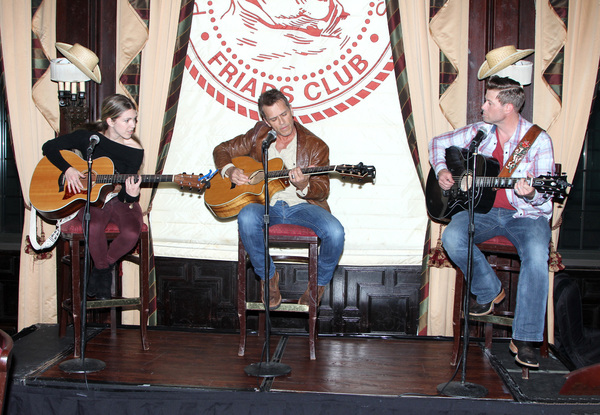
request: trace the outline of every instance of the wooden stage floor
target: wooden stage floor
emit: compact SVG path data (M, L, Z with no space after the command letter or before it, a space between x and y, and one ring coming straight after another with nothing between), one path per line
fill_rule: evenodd
M37 340L37 344L48 344L57 340L63 345L50 351L44 355L37 345L29 346L38 352L37 362L28 363L24 345L31 334L16 341L14 392L22 406L30 390L49 392L54 387L63 394L65 389L84 390L159 391L234 392L238 398L246 392L272 392L282 394L295 394L300 400L310 396L336 396L342 403L357 399L373 398L384 407L410 402L407 398L416 398L416 413L424 398L435 400L445 414L450 401L457 405L468 405L463 401L507 404L498 413L536 413L533 408L541 408L543 413L562 413L549 411L550 405L524 406L513 396L501 374L478 343L471 343L468 351L466 381L485 387L488 392L482 399L449 398L438 394L437 386L453 379L460 382L462 374L449 364L452 342L447 339L319 336L316 348L317 360L309 360L308 337L271 334L270 351L272 358L291 367L290 374L274 377L248 376L245 371L246 366L260 362L265 337L254 334L248 335L246 354L242 357L237 355L239 338L238 334L190 331L148 330L150 350L142 351L139 330L132 328L120 328L113 334L109 328L100 331L87 342L86 357L103 361L107 365L103 370L88 374L66 373L58 367L60 362L72 359L72 339ZM11 401L9 396L7 415L22 407ZM58 329L54 326L42 328L53 337ZM236 413L203 411L198 413ZM488 408L483 413L496 413ZM472 413L481 413L481 407ZM338 413L333 411L311 413ZM287 406L294 400L287 399Z
M302 336L283 336L271 334L270 351L272 356L292 368L288 375L274 377L269 390L386 396L411 395L437 396L437 385L451 380L455 368L449 364L452 345L450 341L378 339L368 338L319 337L316 348L317 360L309 360L308 338ZM150 350L142 351L138 329L122 329L112 336L109 328L87 341L86 357L104 361L107 368L87 375L87 382L106 382L122 384L251 390L260 388L263 378L247 375L244 369L249 365L260 361L265 336L248 335L245 356L237 356L239 335L227 334L149 330ZM482 385L489 390L488 398L513 400L502 381L477 345L471 344L467 361L467 381ZM39 373L31 373L38 380L84 381L84 375L64 373L57 363ZM456 379L461 380L460 372Z

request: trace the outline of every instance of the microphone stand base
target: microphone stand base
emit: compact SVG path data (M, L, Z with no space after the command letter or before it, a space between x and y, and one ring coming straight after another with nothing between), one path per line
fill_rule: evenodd
M97 359L86 358L82 359L73 359L63 362L58 367L63 371L67 373L90 373L100 371L104 369L107 365L102 361Z
M285 375L291 372L291 367L287 365L281 363L275 362L261 362L248 365L244 370L248 376L265 377L273 377Z
M464 382L452 381L452 382L440 384L437 388L438 392L439 392L446 396L456 397L460 397L481 398L487 396L488 390L484 387L480 385L468 382Z

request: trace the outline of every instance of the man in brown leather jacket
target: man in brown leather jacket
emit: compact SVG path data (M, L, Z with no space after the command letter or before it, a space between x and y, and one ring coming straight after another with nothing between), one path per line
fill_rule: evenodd
M311 228L321 240L318 264L318 304L322 297L326 286L331 280L343 249L345 235L343 226L331 213L327 200L329 193L329 178L327 174L315 175L305 175L302 170L312 166L329 166L329 148L323 141L293 119L293 111L286 96L278 90L273 89L263 93L258 99L259 112L262 119L249 131L215 147L213 154L216 166L222 175L238 186L248 184L249 178L244 171L232 163L233 157L248 156L262 163L262 146L265 139L276 134L276 138L273 144L269 145L268 158L281 158L289 172L290 187L270 195L269 225L284 224L294 224ZM263 229L264 205L256 203L250 203L242 208L238 216L238 225L241 238L256 273L264 282L265 279L265 262ZM269 309L277 309L282 301L279 289L279 276L271 259L269 281ZM299 300L299 304L309 305L309 294L308 288Z

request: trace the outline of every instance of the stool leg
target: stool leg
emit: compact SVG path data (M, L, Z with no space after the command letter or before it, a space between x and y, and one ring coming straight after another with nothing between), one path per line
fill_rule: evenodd
M141 338L143 350L149 350L149 346L147 338L147 326L149 315L149 237L148 233L142 233L140 241L141 244L140 249L139 273L140 287L140 326Z
M453 314L453 348L451 360L451 365L455 367L458 363L459 352L461 344L462 323L462 315L463 311L462 309L463 295L464 283L463 274L457 270L456 275Z
M121 263L120 261L115 264L114 270L112 274L111 281L111 296L114 298L118 295L119 288L122 284L121 271ZM110 321L111 335L116 337L117 331L117 316L121 314L117 312L117 307L110 307Z
M540 353L541 357L546 358L550 357L549 356L548 337L548 333L547 318L545 318L545 323L544 328L543 339L542 344L540 348Z
M65 239L61 239L57 246L57 275L58 279L57 284L57 296L58 300L57 309L57 314L59 329L59 337L64 337L66 333L66 329L70 315L65 307L65 302L69 297L69 293L71 289L71 281L70 270L63 261L64 256L68 253L70 253L70 246L69 241Z
M238 356L244 356L246 345L246 252L240 239L239 241L238 254L238 281L237 301L238 317L240 329Z
M78 237L74 237L71 242L71 280L73 327L74 331L74 357L76 358L80 357L81 342L82 337L81 326L81 318L86 318L86 313L81 311L81 272L80 259L81 239Z
M310 243L309 246L309 256L310 260L309 265L309 293L310 291L309 300L309 340L310 360L316 360L316 325L317 319L318 297L318 287L317 281L318 277L317 266L318 251L317 244Z
M491 350L492 345L493 329L493 324L491 323L485 323L484 327L485 339L485 347L487 350Z

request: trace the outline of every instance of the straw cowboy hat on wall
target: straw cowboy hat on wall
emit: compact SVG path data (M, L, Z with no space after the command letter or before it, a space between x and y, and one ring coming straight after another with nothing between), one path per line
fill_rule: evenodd
M95 53L88 49L77 43L73 45L57 42L56 47L64 56L87 76L92 80L98 83L101 83L101 73L98 65L99 59Z
M534 52L533 49L518 50L514 45L510 45L494 49L486 54L486 59L478 70L478 79L481 80L495 74L504 69L514 64Z

